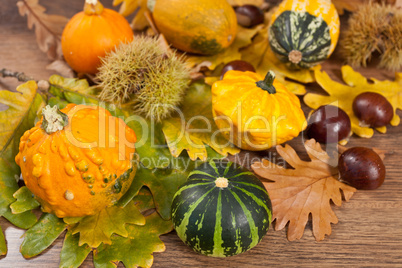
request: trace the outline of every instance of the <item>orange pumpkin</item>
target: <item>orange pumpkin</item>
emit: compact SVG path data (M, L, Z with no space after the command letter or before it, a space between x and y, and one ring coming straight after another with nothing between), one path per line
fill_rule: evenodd
M72 17L65 27L61 39L62 51L65 59L71 68L80 73L88 73L95 74L101 63L100 57L104 57L106 53L112 50L122 42L129 42L133 40L133 32L127 20L122 15L115 11L110 9L104 8L102 4L96 0L86 0L83 11L78 13Z
M42 119L31 129L25 132L20 141L19 150L15 160L20 167L25 184L35 196L41 204L43 212L54 213L59 217L77 217L94 214L106 207L113 205L127 190L131 184L136 171L136 167L131 160L135 151L134 144L136 137L134 131L125 124L122 119L114 117L106 110L100 107L70 104L65 108L59 111L57 106L44 108Z

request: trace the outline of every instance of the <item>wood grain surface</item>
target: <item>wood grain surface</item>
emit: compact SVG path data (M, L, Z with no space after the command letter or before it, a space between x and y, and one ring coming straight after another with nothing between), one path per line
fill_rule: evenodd
M166 246L166 251L162 253L155 253L153 267L292 267L350 266L355 267L402 267L402 166L401 162L402 152L402 125L395 127L389 127L387 134L375 133L373 139L364 139L352 135L347 147L360 146L375 147L387 151L384 163L387 170L386 180L379 189L372 191L357 191L349 202L343 202L341 207L332 206L340 222L332 225L332 234L320 242L316 242L312 234L312 227L309 223L301 240L289 242L286 237L286 230L275 231L271 228L261 243L251 250L241 255L222 259L200 256L184 245L174 232L161 237ZM50 62L37 46L33 30L27 30L26 18L19 16L15 0L0 0L0 67L22 72L37 79L47 79L52 73L45 68ZM8 248L8 254L0 259L0 267L59 267L59 255L62 245L63 237L59 237L51 247L37 257L27 260L20 255L19 249L24 231L13 226L3 218L0 218L0 225L6 236ZM59 14L69 17L82 8L83 0L39 0L40 4L46 6L50 14ZM376 69L373 63L370 67L356 69L366 76L381 79L394 79L394 73ZM322 66L334 78L340 80L340 67L342 63L336 51L332 58ZM275 149L251 154L243 152L235 159L240 161L248 158L268 156L275 156ZM0 89L12 90L19 84L14 78L0 78ZM300 137L290 142L298 151L303 152L302 138ZM81 267L93 267L91 253ZM315 84L308 85L308 91L322 92ZM111 6L111 0L103 0L105 6ZM306 113L310 110L303 104L303 108ZM247 161L246 166L251 165Z

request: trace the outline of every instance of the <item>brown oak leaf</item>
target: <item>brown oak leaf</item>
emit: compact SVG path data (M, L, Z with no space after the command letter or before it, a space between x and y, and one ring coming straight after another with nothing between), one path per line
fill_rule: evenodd
M38 0L24 0L16 2L21 16L27 16L27 20L28 28L31 29L35 26L35 32L38 45L41 50L46 53L49 58L53 60L62 59L61 39L61 35L63 30L69 19L63 16L55 15L51 15L45 14L45 10L46 10L43 6L39 5Z
M284 147L280 146L276 147L278 154L295 169L287 169L272 163L265 159L261 162L257 162L252 165L254 172L263 178L263 182L269 193L272 202L273 210L273 219L276 220L275 230L281 230L289 223L287 237L289 241L300 239L303 235L305 227L311 213L313 234L317 241L323 240L326 235L331 235L331 223L337 223L338 219L333 211L331 207L331 200L335 205L340 206L342 202L342 192L346 202L351 198L356 189L343 183L338 180L339 174L338 167L332 163L334 159L329 156L314 139L306 141L304 145L311 161L305 161L301 160L294 149L288 145Z

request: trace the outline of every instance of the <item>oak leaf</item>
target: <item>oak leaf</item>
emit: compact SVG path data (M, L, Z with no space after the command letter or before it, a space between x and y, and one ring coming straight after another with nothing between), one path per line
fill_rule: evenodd
M142 30L148 26L149 26L148 20L145 13L149 12L147 5L147 0L114 0L112 5L116 6L121 4L119 11L119 13L126 17L130 15L135 12L136 12L134 17L132 21L132 26L134 30Z
M13 197L17 200L10 205L11 211L12 213L16 214L31 210L39 207L40 203L35 199L31 191L25 186L24 186L20 188L14 193Z
M342 192L346 202L351 198L356 189L343 183L338 180L339 172L336 166L331 165L332 158L321 148L319 143L312 139L305 142L304 145L311 161L305 161L301 160L294 149L288 145L284 147L278 145L276 148L279 155L295 169L287 169L265 160L255 163L251 166L255 173L263 178L263 182L269 193L272 202L273 210L273 219L276 220L275 230L281 230L289 223L287 235L288 240L292 241L296 239L300 239L303 235L305 227L311 213L313 234L317 241L325 239L325 235L331 235L331 223L337 223L338 219L333 211L331 207L331 200L335 205L340 206L342 202Z
M352 126L352 131L360 137L369 138L373 136L374 132L372 128L360 124L358 119L354 114L352 106L353 101L356 96L364 92L376 92L386 97L393 107L394 115L390 123L393 126L397 126L400 122L400 118L396 113L396 109L402 110L402 73L396 73L395 81L391 81L387 80L381 81L371 78L372 83L359 73L355 71L349 66L345 65L341 69L343 79L346 85L332 80L326 72L315 69L315 78L317 82L329 95L321 95L313 93L309 93L304 96L304 101L310 108L315 109L322 105L331 104L338 106L346 112L350 118ZM376 129L383 134L387 131L385 126Z
M24 239L21 245L20 250L22 255L26 258L30 258L36 256L51 245L57 238L66 229L67 225L62 219L58 218L54 214L43 213L37 223L29 229L28 229L24 235Z
M211 90L209 86L200 82L196 82L191 85L184 98L180 114L176 116L163 121L162 130L164 134L171 153L174 157L178 157L186 149L191 160L195 160L198 158L205 162L208 158L207 146L224 156L237 154L240 150L226 140L215 124L212 113L211 94Z
M51 15L45 14L45 8L38 3L39 0L24 0L16 2L21 16L27 16L27 20L28 28L31 29L35 25L35 29L36 39L38 44L41 51L45 52L49 58L53 60L62 59L61 38L63 30L69 19L63 16L57 15Z
M119 261L123 262L125 267L142 267L147 268L152 266L153 262L153 253L166 251L164 243L160 240L159 236L169 232L173 229L173 223L169 220L167 221L162 219L155 211L154 213L146 217L146 223L144 226L134 225L130 225L127 227L128 231L128 236L127 238L115 235L112 238L112 245L102 245L94 251L94 261L95 267L116 267Z
M123 208L115 206L109 207L104 209L97 214L79 219L79 221L72 229L72 234L80 233L79 246L86 244L92 247L98 247L101 243L108 244L112 244L111 238L112 234L117 234L124 237L127 237L128 233L126 228L128 224L144 225L146 220L132 201ZM64 218L64 222L70 223L70 219ZM72 222L74 222L74 218L72 218Z

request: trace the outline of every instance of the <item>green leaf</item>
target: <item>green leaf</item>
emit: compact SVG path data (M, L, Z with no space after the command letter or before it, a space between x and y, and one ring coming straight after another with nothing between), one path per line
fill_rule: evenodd
M127 238L116 235L112 237L112 245L101 245L98 249L94 251L94 263L96 268L105 267L116 267L117 262L122 261L126 268L137 267L151 267L153 262L153 253L166 251L164 243L160 240L159 236L166 233L170 232L173 228L171 221L164 221L156 212L146 218L146 222L145 226L131 225L127 227L129 233Z
M155 207L152 194L148 188L146 187L142 187L140 191L138 193L133 199L134 204L135 204L140 211L141 213L145 211L150 209L154 209Z
M0 112L0 187L0 217L7 211L10 204L15 201L13 195L18 188L17 180L20 176L20 170L14 159L19 150L19 141L24 132L34 126L34 122L38 111L44 106L44 101L41 95L36 93L37 85L34 81L30 81L17 87L17 92L13 92L5 90L0 90L0 103L4 104L9 107L5 110Z
M51 214L44 213L39 220L33 227L26 231L24 239L21 245L20 250L22 254L25 258L30 258L35 256L39 254L44 250L50 246L65 229L67 225L62 219L56 217L55 215Z
M6 255L7 253L7 247L5 237L1 227L0 225L0 255Z
M210 87L204 83L196 82L191 85L186 94L181 109L182 114L176 116L163 121L163 125L162 129L171 153L173 156L177 157L181 154L183 150L187 150L190 159L195 160L198 158L205 162L208 158L207 149L208 145L214 150L223 156L231 155L237 154L240 150L226 140L215 124L212 113L211 94Z
M31 191L25 186L24 186L20 188L14 193L13 197L16 198L16 201L10 205L11 210L13 214L16 214L31 210L39 207L40 203L35 199Z
M140 167L137 171L135 179L133 182L130 190L138 192L144 185L149 188L153 196L156 209L163 219L168 220L171 216L171 205L174 195L180 186L186 182L188 173L177 169L153 169L153 170Z
M49 92L58 97L66 100L71 103L80 104L93 104L102 106L109 110L112 115L123 118L127 125L135 131L137 137L136 150L140 157L140 161L147 161L151 168L163 168L169 166L170 153L168 149L163 135L161 130L162 126L159 124L153 124L148 120L138 115L132 114L130 107L125 107L120 109L108 103L101 102L95 95L90 95L96 93L95 88L90 88L86 80L81 80L69 78L64 78L58 75L54 75L50 77L49 81L51 85L49 91Z
M35 215L32 211L26 211L18 214L14 214L12 213L10 207L3 215L4 217L14 225L18 227L23 229L27 229L33 226L37 221L37 219Z
M79 267L83 262L86 258L88 254L93 250L86 244L79 246L79 234L72 235L71 229L66 234L60 256L60 263L59 267L64 268Z
M122 208L116 206L108 207L94 215L85 217L77 223L77 225L72 228L72 233L75 234L80 233L79 246L87 244L91 247L97 247L102 243L107 244L111 244L111 235L114 233L126 237L128 234L126 228L126 224L145 225L145 219L133 202Z

